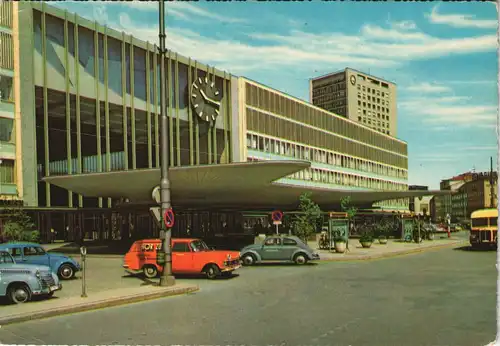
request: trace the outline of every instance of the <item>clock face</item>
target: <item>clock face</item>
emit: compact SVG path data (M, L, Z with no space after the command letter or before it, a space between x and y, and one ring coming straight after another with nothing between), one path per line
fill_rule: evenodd
M356 83L356 78L353 74L350 78L350 81L352 85L355 85Z
M191 103L194 111L200 119L207 122L211 122L215 121L220 111L221 94L215 85L215 83L206 77L198 77L193 83L191 89Z

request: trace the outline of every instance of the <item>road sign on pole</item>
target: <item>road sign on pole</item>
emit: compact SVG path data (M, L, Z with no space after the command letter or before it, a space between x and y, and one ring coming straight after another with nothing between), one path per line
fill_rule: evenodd
M272 214L273 224L276 225L276 234L279 234L279 225L282 224L283 212L279 210L276 210L272 212Z
M175 222L175 216L173 211L172 208L170 208L166 210L164 214L164 221L165 225L167 228L171 228L174 226Z
M283 217L283 212L279 210L276 210L272 212L272 217L273 221L281 221Z

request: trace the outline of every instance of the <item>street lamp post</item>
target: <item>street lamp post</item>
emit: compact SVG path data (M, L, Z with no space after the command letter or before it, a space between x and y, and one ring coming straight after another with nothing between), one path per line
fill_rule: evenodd
M166 110L166 86L165 63L165 54L166 50L165 43L166 39L165 28L165 5L164 0L159 0L159 39L160 49L159 53L160 59L160 100L161 122L161 174L160 189L161 211L161 216L164 217L165 211L171 207L170 190L170 183L168 175L169 154L168 121ZM171 238L171 232L162 222L163 234L163 247L165 261L160 280L160 286L171 286L175 284L175 279L172 273Z

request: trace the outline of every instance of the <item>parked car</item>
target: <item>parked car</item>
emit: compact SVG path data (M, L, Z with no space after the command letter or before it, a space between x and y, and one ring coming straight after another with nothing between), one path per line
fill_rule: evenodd
M306 264L309 261L318 260L320 259L319 254L315 253L310 247L299 238L295 236L284 236L277 235L266 237L262 244L255 244L247 246L240 251L243 265L248 266L258 263L268 261L292 261L300 265Z
M52 271L58 275L62 279L66 280L71 279L75 276L76 272L80 271L80 264L72 258L62 254L52 253L47 253L41 245L36 243L20 242L11 242L0 244L0 251L5 251L10 253L17 263L33 264L38 265L45 265L50 267Z
M0 251L0 296L6 296L13 303L20 304L31 300L33 296L44 296L51 297L55 291L63 289L56 274L51 271L50 267L44 265L40 265L21 263L18 264L8 252L4 251Z
M222 250L214 250L208 247L204 241L199 239L182 239L172 239L172 270L173 274L198 274L203 273L210 279L214 279L222 275L228 275L240 267L240 261L239 252ZM134 272L142 272L148 278L155 278L164 268L157 263L157 252L162 250L162 241L159 239L143 239L135 242L125 256L123 266L126 270Z

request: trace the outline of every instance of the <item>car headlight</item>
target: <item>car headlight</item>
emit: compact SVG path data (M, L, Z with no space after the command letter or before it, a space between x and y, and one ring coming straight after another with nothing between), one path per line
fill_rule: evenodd
M229 253L227 256L227 260L231 260L231 256Z
M35 276L39 279L41 278L41 275L39 271L38 270L35 272Z

